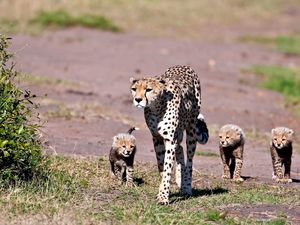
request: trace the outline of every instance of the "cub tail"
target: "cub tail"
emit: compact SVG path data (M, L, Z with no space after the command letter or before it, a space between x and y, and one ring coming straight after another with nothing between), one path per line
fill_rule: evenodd
M127 133L130 134L135 130L139 130L139 128L135 127L131 127L128 131Z

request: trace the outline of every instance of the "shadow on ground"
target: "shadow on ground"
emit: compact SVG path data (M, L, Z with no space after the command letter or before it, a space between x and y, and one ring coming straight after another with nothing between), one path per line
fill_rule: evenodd
M170 194L170 200L171 198L170 204L180 201L183 201L191 198L195 198L203 196L219 195L220 194L228 193L228 189L226 189L218 187L219 188L208 189L210 188L202 189L193 189L192 192L193 193L192 196L184 196L179 192L172 194Z

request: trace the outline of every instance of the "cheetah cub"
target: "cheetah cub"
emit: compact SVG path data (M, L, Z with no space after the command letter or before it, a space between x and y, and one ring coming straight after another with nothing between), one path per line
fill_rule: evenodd
M139 130L137 129L139 128L133 127L129 129L127 133L121 133L113 137L113 141L109 156L110 164L111 165L111 169L110 173L112 177L115 177L127 183L125 184L131 186L133 183L133 169L134 159L136 151L136 141L135 137L131 134L134 130Z
M276 181L277 182L287 182L289 183L293 181L290 177L291 160L292 152L292 148L293 136L294 132L290 129L285 127L278 127L271 130L271 137L270 148L273 167L274 172L273 173L272 179ZM285 169L284 174L282 169L283 165Z
M245 140L245 136L243 130L239 126L231 124L227 124L220 128L219 135L219 143L220 153L223 164L223 174L222 179L228 179L233 178L234 181L241 182L244 180L241 177L241 170L243 162L243 152Z

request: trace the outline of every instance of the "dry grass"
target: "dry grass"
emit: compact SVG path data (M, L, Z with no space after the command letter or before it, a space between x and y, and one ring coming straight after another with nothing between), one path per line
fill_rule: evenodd
M24 31L28 30L28 22L33 18L41 11L49 11L64 10L75 16L79 16L84 14L93 15L102 15L116 23L117 25L126 30L133 30L146 33L153 35L178 35L182 37L189 36L199 36L200 30L203 26L225 25L229 25L237 23L248 23L250 18L256 18L256 20L268 20L276 17L285 6L284 2L279 0L255 0L251 1L237 0L227 0L223 1L215 0L192 0L183 2L180 0L167 0L163 1L153 0L104 0L100 1L86 0L42 0L2 0L0 3L1 19L18 22L18 30ZM297 2L297 0L289 0L289 2ZM7 25L7 22L2 23Z
M116 224L202 224L273 224L268 222L260 222L255 219L232 217L224 211L224 206L233 204L250 207L259 203L270 204L280 204L294 207L299 203L298 190L290 187L256 184L251 183L238 185L221 181L217 179L195 171L194 176L194 193L193 197L186 199L178 195L178 188L173 185L171 191L171 204L167 206L156 206L155 197L159 183L159 177L156 166L151 163L136 163L134 178L136 186L131 188L109 177L109 164L107 158L87 157L51 157L49 177L45 181L35 180L31 183L17 185L8 190L0 189L0 220L5 221L9 224L95 224L103 223Z

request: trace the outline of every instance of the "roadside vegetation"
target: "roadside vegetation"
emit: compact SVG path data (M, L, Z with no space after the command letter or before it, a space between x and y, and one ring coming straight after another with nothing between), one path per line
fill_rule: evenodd
M7 50L9 43L9 39L4 36L0 35L0 117L0 186L6 186L13 185L16 183L29 180L36 176L41 176L41 168L46 168L46 163L42 154L42 146L38 138L37 133L38 124L34 122L38 119L33 112L35 105L32 100L35 96L28 91L24 91L18 88L15 84L15 79L18 74L14 69L14 65L9 62L12 56Z
M54 86L73 87L79 87L80 85L80 83L73 81L64 79L49 77L45 76L41 76L25 73L27 74L24 73L20 74L19 75L17 78L20 82L23 82L27 84L34 85L49 85Z
M37 32L30 22L35 19L38 23L47 24L55 24L61 26L68 26L75 23L81 26L98 27L99 23L101 24L100 29L108 20L110 24L114 24L113 28L115 31L115 26L124 30L129 30L149 34L153 36L159 35L177 37L199 38L201 35L201 28L214 25L229 26L236 24L247 24L250 18L256 18L257 20L266 21L279 17L286 6L284 1L276 0L255 0L251 1L237 0L228 1L210 0L192 0L188 1L183 4L181 0L168 0L164 1L152 0L144 0L140 1L132 0L104 0L100 1L86 0L75 0L71 1L59 0L40 1L38 0L25 0L21 1L1 0L0 5L1 16L0 16L1 32L9 32L11 27L13 32ZM298 4L298 0L289 0L289 4ZM58 20L52 17L57 14ZM105 22L97 17L105 18ZM8 24L14 24L10 27Z
M197 150L195 153L196 156L200 156L211 157L219 157L219 154L216 153L211 151L205 151Z
M42 28L53 27L60 28L64 28L78 26L86 27L91 28L95 28L103 30L117 32L121 29L112 22L105 17L103 16L98 16L85 14L77 16L74 16L68 13L67 11L63 10L58 10L56 11L40 11L34 18L30 20L30 23L34 25L38 25Z
M260 44L265 45L272 48L277 51L288 54L299 55L300 55L300 35L280 36L273 37L263 36L257 36L245 35L247 36L243 36L238 39L242 42L251 43L251 42Z
M228 213L227 207L235 205L241 207L258 204L277 205L284 205L294 208L300 201L297 189L287 186L279 186L249 183L239 185L228 182L224 182L216 178L201 174L194 170L194 196L186 199L179 195L179 191L173 184L171 192L171 204L167 206L157 206L155 199L159 183L159 176L156 165L151 163L136 163L134 177L135 186L130 188L109 177L109 162L107 158L70 156L50 156L48 182L33 181L24 185L0 191L0 209L2 213L0 219L5 221L9 220L18 224L28 224L37 224L41 222L48 224L56 222L70 224L110 223L135 224L286 224L288 220L285 215L281 215L278 211L269 220L261 221L256 219L232 215Z
M250 67L242 70L242 72L247 73L252 73L262 77L262 81L259 85L264 88L279 92L284 95L286 102L286 106L296 113L300 117L300 68L291 68L282 66L274 65L254 65Z

